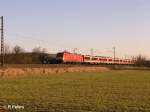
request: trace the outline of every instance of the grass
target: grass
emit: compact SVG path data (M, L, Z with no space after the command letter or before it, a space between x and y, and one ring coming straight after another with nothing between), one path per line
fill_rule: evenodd
M29 77L0 79L0 105L7 105L9 104L22 105L26 106L23 112L33 112L37 111L44 112L48 111L49 112L138 112L136 111L143 112L150 112L150 71L134 70L113 70L105 72L83 73L69 73L53 75L45 76L39 76L35 77L31 76Z

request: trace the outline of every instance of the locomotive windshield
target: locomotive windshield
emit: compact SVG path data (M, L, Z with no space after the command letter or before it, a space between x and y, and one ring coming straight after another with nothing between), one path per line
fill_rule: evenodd
M56 57L63 57L63 53L58 53Z

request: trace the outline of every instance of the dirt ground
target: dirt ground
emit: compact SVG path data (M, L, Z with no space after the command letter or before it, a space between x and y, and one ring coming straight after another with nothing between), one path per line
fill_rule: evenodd
M0 69L0 77L13 77L20 76L35 75L43 75L56 74L60 73L73 72L86 72L101 71L108 71L109 69L110 68L102 67L66 67L56 68L58 67L54 68L30 68L27 67L23 68L14 68L8 67L10 68L6 68Z

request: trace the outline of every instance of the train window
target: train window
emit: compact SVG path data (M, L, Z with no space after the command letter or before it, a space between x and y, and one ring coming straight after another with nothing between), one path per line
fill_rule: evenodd
M109 61L112 61L112 59L109 59Z
M97 60L97 58L92 58L92 60Z
M100 61L103 61L101 60L103 59L99 58Z
M107 61L107 59L102 59L103 61Z
M90 57L84 57L84 59L89 60L90 60Z

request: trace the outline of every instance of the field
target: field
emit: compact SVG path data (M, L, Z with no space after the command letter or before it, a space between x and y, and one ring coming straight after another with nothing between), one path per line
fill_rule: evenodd
M86 73L68 73L58 74L46 76L31 76L12 78L0 78L0 103L1 107L9 105L21 105L25 108L20 112L37 112L35 111L42 112L138 112L150 112L150 71L138 70L110 70L110 71ZM10 110L11 111L14 109Z

